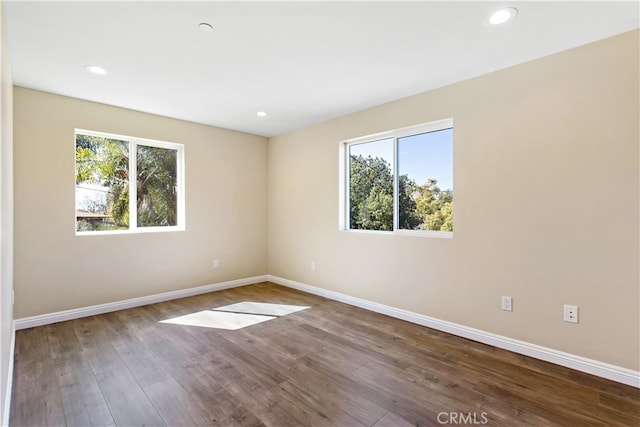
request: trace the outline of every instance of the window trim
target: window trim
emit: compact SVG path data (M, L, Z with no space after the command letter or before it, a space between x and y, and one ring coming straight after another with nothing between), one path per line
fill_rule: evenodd
M392 236L412 236L453 239L453 231L418 230L398 229L399 217L398 188L398 151L397 147L398 139L410 136L453 128L453 118L448 118L392 130L386 131L341 141L339 147L339 216L338 227L339 231L354 233L377 234ZM349 146L379 141L385 139L393 139L393 194L394 200L393 231L379 230L373 230L351 229L349 224L350 212L349 190L350 184Z
M129 170L129 175L137 178L137 162L131 160L133 156L137 156L137 147L141 145L150 147L176 150L176 180L178 189L177 194L177 226L165 226L137 227L137 206L136 202L137 186L137 180L129 180L129 212L130 218L128 230L86 231L77 231L77 216L74 222L75 236L93 236L148 233L186 231L185 206L185 188L184 145L177 143L123 135L75 128L74 132L74 160L75 158L76 138L78 134L97 137L115 139L128 142L130 155ZM77 199L77 193L75 189L75 177L76 165L74 161L74 203Z

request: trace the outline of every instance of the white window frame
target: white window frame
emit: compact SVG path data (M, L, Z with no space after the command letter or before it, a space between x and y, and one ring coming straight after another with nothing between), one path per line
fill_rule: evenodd
M128 142L130 155L129 162L129 176L135 179L129 179L129 230L77 231L77 217L74 222L76 236L96 236L120 234L186 231L185 216L185 184L184 161L184 144L149 139L75 128L74 133L74 157L75 153L76 135L80 134L97 137L108 138ZM144 146L167 149L176 150L177 198L177 226L161 226L137 227L137 178L137 163L136 159L138 146ZM74 187L74 201L76 200L77 194ZM76 165L74 159L74 184L75 182L75 169Z
M359 233L429 237L451 239L454 231L413 230L399 229L398 178L398 139L404 137L443 130L453 128L453 119L449 118L421 124L341 141L339 152L339 231L354 233ZM350 212L350 203L349 198L350 184L349 179L350 175L349 146L374 142L385 139L393 139L393 162L392 166L393 178L393 201L394 207L392 231L351 229L349 224Z

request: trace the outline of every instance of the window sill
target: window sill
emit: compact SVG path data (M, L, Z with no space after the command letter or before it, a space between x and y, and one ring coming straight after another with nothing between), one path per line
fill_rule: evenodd
M134 230L123 230L101 231L86 231L78 232L76 231L75 235L80 237L89 236L117 235L147 234L150 233L158 233L179 232L186 231L185 227L150 227L146 228L141 228Z
M389 236L406 236L410 237L450 239L454 238L453 237L453 232L435 231L407 230L384 231L378 230L371 230L349 229L342 229L338 231L347 233L362 234L382 235Z

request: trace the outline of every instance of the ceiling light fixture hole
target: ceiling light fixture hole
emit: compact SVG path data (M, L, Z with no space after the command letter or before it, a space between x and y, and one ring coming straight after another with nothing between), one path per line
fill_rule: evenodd
M201 31L206 32L211 32L214 30L213 26L208 23L203 22L198 25L198 27Z

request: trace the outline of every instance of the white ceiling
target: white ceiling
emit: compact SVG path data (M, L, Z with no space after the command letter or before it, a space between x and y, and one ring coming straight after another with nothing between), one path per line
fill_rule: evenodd
M4 1L5 12L15 85L265 136L272 136L587 43L639 27L639 2L568 2L299 2L188 2ZM492 11L503 6L514 6L520 11L515 21L493 28L485 22ZM84 66L97 63L109 71L106 76L89 75ZM200 22L208 22L216 29L208 34L197 29ZM268 117L256 117L257 110L268 111Z

